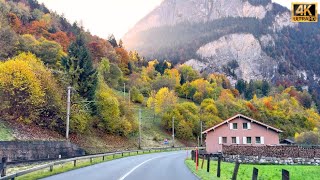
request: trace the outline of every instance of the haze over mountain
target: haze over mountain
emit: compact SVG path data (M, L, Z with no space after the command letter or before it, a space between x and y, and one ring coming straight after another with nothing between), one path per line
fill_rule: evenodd
M307 85L318 86L320 71L319 57L320 53L319 49L320 32L319 23L291 23L290 11L286 8L269 0L235 0L228 2L221 0L164 0L162 4L135 25L124 37L125 46L130 49L135 49L147 57L161 60L168 59L176 63L186 63L201 71L226 73L231 80L243 79L248 81L252 79L266 79L275 82L286 81L290 84L308 87Z

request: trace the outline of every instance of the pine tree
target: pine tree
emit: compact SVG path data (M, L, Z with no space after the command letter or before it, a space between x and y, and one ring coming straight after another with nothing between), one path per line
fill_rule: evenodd
M65 67L71 80L71 85L75 88L77 89L81 96L90 101L93 101L97 83L97 74L95 69L93 68L92 61L90 54L86 46L85 39L83 34L79 34L81 35L77 36L76 41L71 44L68 50L68 57L64 58L63 60L63 64Z

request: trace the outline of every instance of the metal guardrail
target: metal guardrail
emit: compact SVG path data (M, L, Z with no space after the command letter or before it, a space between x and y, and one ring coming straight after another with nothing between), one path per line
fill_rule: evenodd
M102 158L103 162L105 159L105 157L109 157L108 156L121 154L123 158L124 154L129 153L129 157L130 155L130 153L135 153L139 154L139 152L146 153L144 152L148 152L151 153L152 151L155 152L160 151L158 152L165 151L184 150L191 150L196 148L198 147L177 147L175 148L156 148L140 150L127 151L115 152L100 154L93 155L83 156L67 159L62 160L46 164L37 166L26 170L21 171L2 177L0 177L0 180L9 180L9 179L13 180L17 177L21 176L40 170L44 169L49 168L50 171L53 171L53 168L55 165L59 165L64 164L70 162L74 162L74 167L76 167L76 163L79 159L80 160L90 159L91 163L93 159L94 158ZM200 146L199 149L202 149Z

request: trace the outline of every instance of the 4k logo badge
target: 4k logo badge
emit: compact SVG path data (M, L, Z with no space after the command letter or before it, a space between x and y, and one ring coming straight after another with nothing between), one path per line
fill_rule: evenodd
M317 5L319 5L315 2L313 3L292 3L292 21L295 22L318 22L318 16Z

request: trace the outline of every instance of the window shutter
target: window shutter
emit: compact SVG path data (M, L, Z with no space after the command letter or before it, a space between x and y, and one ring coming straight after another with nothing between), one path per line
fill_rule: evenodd
M229 123L230 128L232 131L233 127L233 123Z
M246 137L243 137L243 144L247 144L247 140Z
M251 130L251 123L249 123L247 125L249 130L250 128Z
M219 144L222 144L222 137L219 137Z
M261 144L264 144L264 137L259 138L261 139Z
M236 143L239 144L240 144L240 142L239 137L236 137Z

